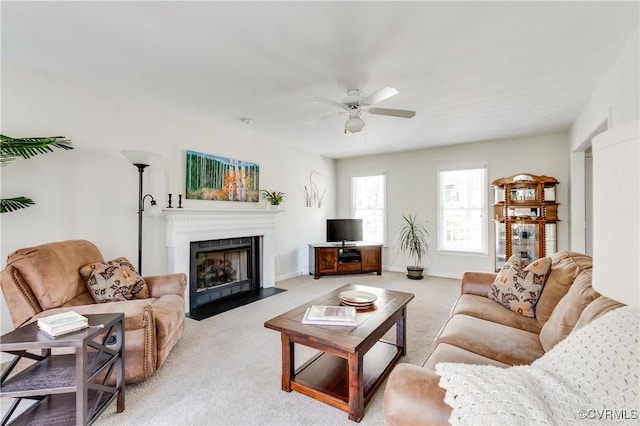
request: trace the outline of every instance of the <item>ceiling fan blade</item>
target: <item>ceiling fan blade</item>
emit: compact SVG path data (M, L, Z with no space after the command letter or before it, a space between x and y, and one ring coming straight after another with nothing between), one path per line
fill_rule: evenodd
M317 101L331 105L336 106L342 109L346 109L345 105L340 102L332 100L322 98L318 97L312 97L311 99L315 101Z
M321 121L323 121L330 118L346 114L346 111L339 111L341 112L336 112L322 116L312 120L305 122L304 125L311 125Z
M406 118L410 118L414 117L416 113L415 111L395 109L383 108L377 108L368 108L368 112L372 114L391 116L398 117Z
M385 87L373 93L361 100L361 105L372 105L400 93L394 88L389 87Z

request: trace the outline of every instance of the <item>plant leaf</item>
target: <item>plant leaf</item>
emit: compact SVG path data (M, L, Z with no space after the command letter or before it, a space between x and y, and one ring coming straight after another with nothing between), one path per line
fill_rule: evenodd
M0 199L0 213L4 213L11 212L16 210L23 209L35 204L34 200L24 197L14 197L16 198L4 199Z
M67 150L72 150L71 141L62 136L42 137L14 138L4 135L0 135L0 166L4 166L16 158L21 157L27 159L37 155L53 152L52 147Z

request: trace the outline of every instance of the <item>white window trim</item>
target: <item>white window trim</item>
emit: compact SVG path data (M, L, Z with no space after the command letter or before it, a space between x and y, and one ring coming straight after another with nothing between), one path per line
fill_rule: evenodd
M437 218L436 222L437 234L437 251L439 254L452 255L458 255L482 257L487 257L489 254L489 217L488 210L489 206L488 193L488 167L486 162L475 162L471 163L462 163L437 166L437 189L436 193L437 201ZM459 249L461 250L443 249L442 246L441 223L442 219L441 210L441 180L440 176L443 171L465 170L472 169L479 169L481 168L485 169L485 179L484 192L482 198L484 201L483 215L484 215L483 225L484 241L483 247L479 250L469 250Z
M384 209L383 230L382 234L383 241L379 242L386 248L387 234L387 230L388 228L387 223L388 219L387 198L387 174L384 170L382 171L375 171L352 173L350 177L350 217L355 219L354 187L353 189L353 178L359 177L374 176L380 175L384 176Z

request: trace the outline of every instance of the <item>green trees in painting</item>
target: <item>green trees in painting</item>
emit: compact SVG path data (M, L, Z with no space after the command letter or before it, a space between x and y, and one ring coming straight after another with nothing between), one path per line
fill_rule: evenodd
M259 165L247 162L189 151L187 151L186 160L186 198L191 199L230 201L240 201L257 202L259 198Z

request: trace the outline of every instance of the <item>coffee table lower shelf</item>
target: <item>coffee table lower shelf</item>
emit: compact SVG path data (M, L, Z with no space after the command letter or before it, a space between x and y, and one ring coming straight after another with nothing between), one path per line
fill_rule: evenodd
M61 394L51 394L46 396L40 401L31 406L17 419L10 426L26 425L31 426L47 426L56 425L75 424L75 395L72 393L63 393ZM112 394L105 392L88 391L88 403L89 411L87 416L89 424L93 423L102 412L108 407L111 402L117 398L118 393Z
M291 383L291 389L333 406L349 413L349 380L347 359L327 353L321 352L297 369ZM379 341L363 356L363 391L365 404L368 402L384 379L390 372L394 365L401 356L401 349L391 342Z

